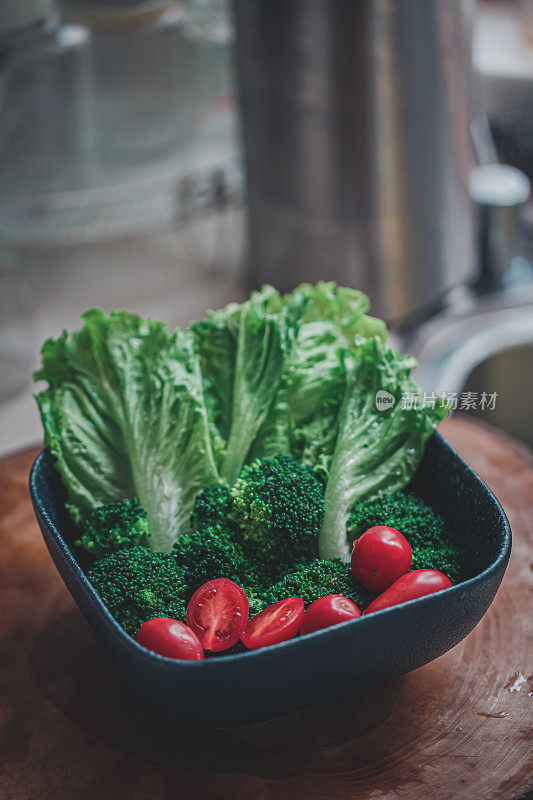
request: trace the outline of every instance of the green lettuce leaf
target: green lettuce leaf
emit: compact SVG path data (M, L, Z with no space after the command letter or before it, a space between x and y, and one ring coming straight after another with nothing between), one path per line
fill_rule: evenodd
M420 390L410 375L417 362L412 356L400 357L395 350L385 348L378 338L363 341L357 351L345 351L340 355L345 366L347 378L343 402L338 417L335 443L328 472L325 498L326 508L324 521L319 537L319 553L322 558L338 557L349 560L350 550L346 535L346 521L355 502L384 493L391 493L406 486L419 465L427 441L447 412L447 404L437 397L434 407L421 403Z
M348 557L345 523L355 501L405 487L419 463L426 441L447 411L441 401L433 408L404 408L402 394L419 392L410 374L416 362L385 348L386 324L368 315L369 303L364 293L321 282L315 286L304 284L285 296L267 285L243 304L234 303L191 325L188 331L169 333L166 325L121 310L108 317L96 308L84 314L82 329L45 342L42 351L43 364L35 379L48 381L48 386L37 398L48 446L67 489L69 510L80 525L97 505L135 496L147 512L152 550L168 550L185 529L196 493L209 484L233 483L242 466L257 457L291 453L322 473L326 484L326 513L319 544L322 557ZM390 406L376 407L376 392L389 393Z
M35 375L36 380L47 380L50 386L36 397L45 431L44 443L55 458L57 468L67 488L69 509L76 522L81 523L96 506L122 498L137 497L145 510L152 535L149 543L152 549L169 551L188 521L188 515L197 492L206 485L221 481L212 454L200 369L190 337L180 331L170 334L166 325L123 311L113 312L109 318L101 310L93 309L83 314L84 326L69 337L66 332L56 340L49 339L42 348L42 367Z
M295 293L284 298L270 286L266 286L259 292L253 293L249 300L240 305L234 303L219 311L209 313L204 321L193 323L190 328L200 360L204 383L204 390L211 423L210 428L214 453L222 478L231 485L245 462L259 430L271 407L282 373L285 362L294 342L307 302L305 295Z
M356 353L360 342L366 338L377 337L384 342L387 335L385 323L381 320L368 316L369 300L361 291L336 286L334 282L321 282L314 286L303 284L292 293L306 302L305 313L292 347L287 355L279 386L270 411L258 435L253 451L253 457L272 456L279 452L292 454L313 466L320 464L327 466L336 439L336 421L345 390L346 374L344 364L338 357L338 349L348 349Z

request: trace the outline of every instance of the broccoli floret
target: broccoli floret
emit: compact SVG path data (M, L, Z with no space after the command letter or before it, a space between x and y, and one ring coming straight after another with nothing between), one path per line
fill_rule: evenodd
M232 504L229 488L221 485L214 485L204 488L196 497L190 517L191 530L180 537L174 546L173 551L178 565L186 575L190 596L204 583L215 578L226 577L241 585L256 582L257 578L243 550L243 537L227 518Z
M212 485L207 487L198 493L194 502L190 517L191 530L196 531L210 525L225 524L227 520L231 505L230 491L228 487L221 485Z
M96 562L88 572L88 577L110 611L120 624L130 635L135 636L143 622L154 617L165 616L185 621L186 599L188 589L185 577L171 554L160 552L153 552L142 546L120 549Z
M150 534L146 517L146 513L136 498L132 499L123 499L113 503L102 505L93 510L86 521L84 531L75 544L83 548L92 555L99 558L124 547L133 547L137 545L145 545Z
M376 595L368 591L356 582L352 574L350 565L338 559L329 560L315 559L310 563L302 566L298 569L287 574L271 587L259 593L260 598L264 607L291 596L301 597L306 607L318 598L328 594L342 594L355 602L361 611L365 609Z
M258 459L243 468L231 491L232 506L228 517L238 526L244 541L245 553L251 562L260 565L263 582L268 584L299 562L317 557L317 538L324 516L324 491L322 483L315 475L312 469L291 456L278 455L272 458Z
M400 531L409 542L413 555L412 570L424 568L439 570L448 576L453 583L459 579L460 571L460 563L459 550L446 528L444 519L414 494L399 491L389 495L382 495L372 500L360 502L355 507L347 522L347 532L352 539L356 539L371 527L378 525L387 525Z
M249 616L250 618L261 611L271 603L263 599L261 591L256 586L252 587L243 587L248 599L249 605Z
M439 544L415 545L411 546L413 560L411 569L430 569L437 570L443 573L454 583L460 580L460 571L459 554L457 546L452 541L444 541Z
M228 527L221 525L209 525L181 536L173 550L177 563L185 575L188 586L188 598L204 583L215 578L224 577L232 580L241 586L256 582L257 578L252 569L236 536Z

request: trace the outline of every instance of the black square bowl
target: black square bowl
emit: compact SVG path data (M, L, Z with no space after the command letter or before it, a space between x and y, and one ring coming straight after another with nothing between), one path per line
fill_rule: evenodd
M35 512L52 559L82 613L133 685L155 705L176 716L199 723L232 726L250 724L279 716L415 669L440 656L461 641L483 617L495 595L505 571L511 550L511 531L503 509L488 487L437 433L429 442L421 465L410 487L443 515L462 550L464 580L449 589L262 650L212 658L199 662L182 662L161 657L144 649L126 634L110 614L84 573L83 555L74 547L75 531L64 507L64 490L46 450L37 457L30 474L30 491Z

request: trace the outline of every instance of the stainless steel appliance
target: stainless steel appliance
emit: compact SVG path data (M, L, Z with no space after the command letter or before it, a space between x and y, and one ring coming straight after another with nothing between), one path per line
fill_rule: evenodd
M469 172L472 159L470 132L471 2L462 0L263 0L233 0L249 203L250 254L249 276L252 283L271 282L286 290L301 281L329 278L364 289L372 298L375 312L400 325L437 310L451 287L471 281L474 269Z

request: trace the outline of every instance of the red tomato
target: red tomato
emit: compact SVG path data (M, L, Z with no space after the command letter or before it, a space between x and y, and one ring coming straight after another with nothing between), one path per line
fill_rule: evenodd
M304 614L304 603L300 598L291 597L271 605L250 619L241 638L244 645L249 649L253 650L279 643L291 639L298 633Z
M184 660L203 660L204 652L201 644L195 633L183 623L172 618L158 617L147 621L143 623L136 637L137 642L146 648L165 657Z
M403 535L395 529L387 526L380 525L368 529L359 539L355 541L351 559L352 572L356 580L363 586L371 591L380 592L387 588L399 577L409 571L412 563L412 553L409 544Z
M361 612L355 603L341 594L335 595L326 595L314 601L307 609L300 627L300 633L304 635L361 616Z
M205 650L213 652L219 652L230 648L238 642L248 622L249 606L246 594L237 584L227 578L218 578L210 581L201 586L193 595L187 607L186 617L187 623L198 637Z
M452 585L448 577L438 571L426 569L422 569L409 572L399 578L369 605L363 613L367 614L445 589Z

